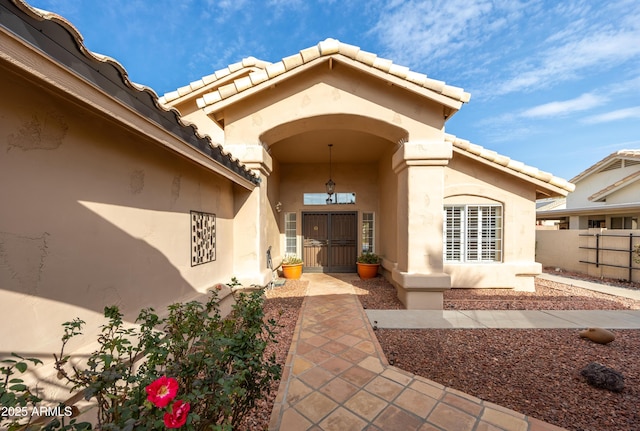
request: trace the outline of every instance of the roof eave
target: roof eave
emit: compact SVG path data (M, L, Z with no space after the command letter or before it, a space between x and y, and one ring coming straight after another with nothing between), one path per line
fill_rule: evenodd
M541 218L560 217L566 217L574 215L601 214L623 214L632 211L640 211L640 202L635 202L635 203L608 205L596 205L589 207L584 207L568 209L558 209L539 211L536 212L537 217Z
M152 115L148 116L114 96L48 52L46 48L59 46L64 52L74 56L74 61L87 62L83 67L101 77L118 70L126 75L126 71L113 59L102 60L99 56L91 54L82 44L81 38L72 26L58 17L52 18L42 15L24 3L16 2L17 13L25 13L28 19L55 23L71 35L79 50L76 54L66 50L34 27L32 33L26 25L30 23L10 20L0 21L1 57L21 76L51 89L72 101L129 128L137 133L145 136L162 146L248 189L255 188L259 180L256 176L219 147L213 146L209 138L200 136L194 126L184 124L176 110L163 110L157 103L157 97L151 89L141 88L127 80L121 80L131 93L132 102ZM38 46L37 36L48 38L45 48ZM173 130L165 127L157 121L174 124ZM190 142L184 140L180 135L191 137ZM18 16L7 10L8 16Z
M570 182L575 183L581 181L587 177L598 172L601 169L614 160L619 159L629 159L636 160L640 159L640 155L638 155L638 150L619 150L607 156L601 160L586 169L571 179ZM634 154L628 154L629 152Z
M536 199L555 197L566 197L570 191L566 189L541 180L498 164L481 157L458 148L454 147L454 152L494 168L498 170L533 184L536 186Z
M640 171L638 171L624 178L617 183L615 183L605 188L604 188L588 197L588 200L596 202L602 201L604 199L608 196L640 180Z

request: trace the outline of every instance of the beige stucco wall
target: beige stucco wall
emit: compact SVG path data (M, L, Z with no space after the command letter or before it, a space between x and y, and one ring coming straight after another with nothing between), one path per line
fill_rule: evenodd
M535 190L532 185L459 155L455 155L445 170L445 202L475 204L494 202L500 203L503 207L503 262L483 264L444 264L445 272L451 274L453 287L506 287L527 290L533 289L533 275L540 273L541 267L535 260Z
M628 280L630 271L626 268L629 264L629 253L614 250L629 250L631 245L640 244L640 230L574 229L575 230L536 231L536 258L545 267L557 268L567 271L572 271L598 277ZM640 281L640 263L632 261L632 266L631 277L632 281ZM596 257L596 234L604 235L599 238L600 253ZM607 265L595 265L596 261ZM608 265L616 265L622 268ZM593 262L588 264L582 262Z
M610 194L606 199L606 203L610 205L613 204L623 204L635 202L636 203L640 202L640 181L636 181L635 183L630 184L622 189Z
M586 252L579 249L581 241L580 234L588 232L585 230L555 230L551 231L536 231L536 260L541 263L543 267L558 268L567 271L573 271L586 274L588 270L587 264L580 263L581 258L586 256Z
M276 86L259 92L248 91L241 101L230 103L212 116L224 119L225 147L242 161L261 169L277 162L277 157L262 156L262 165L254 155L263 147L277 147L279 142L310 132L322 135L324 130L346 130L365 133L388 141L388 147L375 162L360 171L357 156L334 166L334 180L338 185L337 192L352 191L357 193L357 205L322 207L327 211L374 211L376 215L376 249L394 264L397 259L397 181L392 169L391 157L399 142L408 138L420 140L442 141L444 137L442 107L420 95L391 86L381 85L379 80L336 62L330 69L326 63L298 72L287 80L279 81ZM279 171L279 202L283 204L275 226L269 214L256 216L266 233L265 240L259 240L259 249L266 249L270 244L272 228L281 236L280 247L283 243L283 213L319 210L315 207L304 208L301 195L305 192L324 192L324 184L327 180L328 166L324 163L281 163L279 167L269 167L268 188L274 187L278 180L269 176ZM300 139L300 151L304 151L304 139ZM271 208L276 203L269 198ZM323 162L326 152L322 151ZM248 150L254 145L255 151Z
M230 182L173 154L138 134L35 86L1 68L0 91L0 200L0 303L3 308L0 335L2 352L23 352L48 359L59 347L62 323L78 316L87 322L87 340L93 339L105 305L119 305L130 322L142 307L159 309L180 299L194 297L220 282L228 282L233 275L233 244L234 188ZM190 210L216 213L216 262L190 267Z
M382 199L380 199L380 215L376 221L378 230L379 246L377 250L386 262L385 265L389 271L398 260L397 243L396 239L398 198L397 191L397 177L391 168L392 162L392 158L395 148L391 148L383 154L378 164L379 188Z

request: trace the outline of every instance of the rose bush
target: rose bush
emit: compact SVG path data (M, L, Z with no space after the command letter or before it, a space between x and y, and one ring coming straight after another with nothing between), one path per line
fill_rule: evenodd
M104 431L155 430L165 428L191 430L231 430L269 389L273 380L280 380L281 370L273 355L264 358L265 347L275 341L276 321L264 319L262 291L257 291L249 295L239 294L230 316L222 318L218 309L217 290L213 290L207 303L195 301L170 305L167 318L161 318L151 309L141 310L137 320L139 327L130 327L123 322L123 316L117 307L105 307L105 316L109 321L103 326L98 340L101 347L87 359L84 367L80 367L65 354L65 348L70 339L81 333L84 322L78 319L65 323L60 354L56 356L56 367L59 376L75 390L81 390L86 400L95 400L97 407L97 427Z

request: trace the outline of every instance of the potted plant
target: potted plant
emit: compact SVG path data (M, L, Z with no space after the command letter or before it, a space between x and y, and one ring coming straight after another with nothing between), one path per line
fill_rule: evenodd
M366 279L373 278L377 275L380 262L379 256L374 253L368 252L363 252L357 259L357 270L358 274L361 279Z
M295 255L286 255L282 262L282 269L284 278L289 279L300 279L302 272L303 261Z

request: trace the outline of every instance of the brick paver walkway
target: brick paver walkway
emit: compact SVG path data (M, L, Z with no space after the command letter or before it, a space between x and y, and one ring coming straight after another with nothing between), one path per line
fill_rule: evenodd
M295 331L272 414L269 429L286 431L319 430L353 431L358 430L380 431L409 430L434 431L559 431L563 429L477 398L389 365L351 285L344 281L356 275L305 274L304 278L310 282Z

